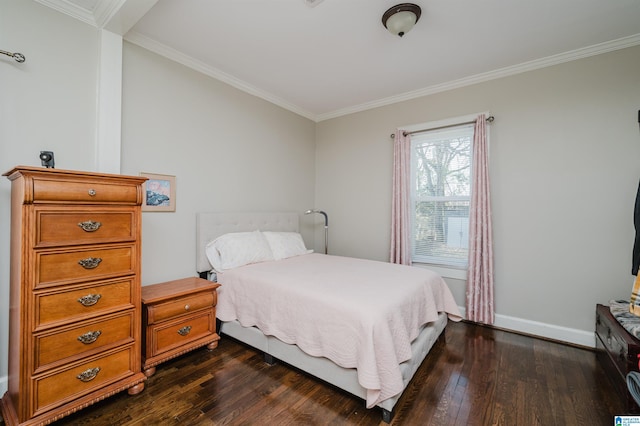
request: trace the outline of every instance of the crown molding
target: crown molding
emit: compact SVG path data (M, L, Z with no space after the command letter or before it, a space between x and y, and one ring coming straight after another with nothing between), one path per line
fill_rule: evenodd
M640 33L631 36L543 58L483 73L401 94L322 114L316 115L316 122L322 121L350 114L393 104L417 98L447 91L484 82L564 63L635 46L640 45Z
M91 25L97 27L97 22L93 11L87 9L65 0L34 0L43 5L58 11L71 17Z
M265 100L315 122L319 122L359 112L472 85L568 62L634 46L640 45L640 33L630 36L559 54L463 78L376 100L321 114L315 114L296 105L202 62L136 32L130 31L125 35L125 40L219 80L245 92ZM95 10L91 11L65 0L35 0L39 3L98 28L103 28L120 9L128 0L101 0L97 2ZM319 3L323 0L304 0L308 3Z
M158 0L96 0L92 3L85 3L88 5L93 3L93 8L80 6L77 1L75 2L68 0L34 0L39 3L58 11L66 15L100 29L106 29L117 34L122 35L129 31L131 27L155 5Z
M601 54L634 46L640 45L640 33L635 35L543 58L467 77L377 100L322 114L314 114L299 107L272 94L257 88L239 79L201 62L178 51L140 34L132 31L125 36L126 40L226 83L238 89L268 101L313 121L318 122L426 96L518 74Z
M97 6L94 12L94 19L96 23L96 27L101 28L105 27L111 19L123 6L128 0L108 0L106 1L100 1Z
M225 83L247 93L260 98L313 121L317 121L315 115L285 100L263 90L257 88L231 75L182 53L165 45L134 31L131 31L123 37L127 41L137 45L188 67Z

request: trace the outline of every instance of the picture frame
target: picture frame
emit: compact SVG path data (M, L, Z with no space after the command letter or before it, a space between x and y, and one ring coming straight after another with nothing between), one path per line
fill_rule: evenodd
M140 176L149 178L144 185L144 196L142 206L142 211L159 212L174 212L176 209L176 177L171 175L158 174L141 172Z

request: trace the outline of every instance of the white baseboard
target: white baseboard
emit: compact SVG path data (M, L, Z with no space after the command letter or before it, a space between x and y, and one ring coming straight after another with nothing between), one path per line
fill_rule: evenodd
M514 317L498 314L496 314L494 326L504 329L559 341L591 348L595 348L595 331L586 331L545 323ZM466 315L464 307L459 307L464 318Z
M1 376L0 379L0 397L2 397L7 390L8 388L8 383L7 385L8 380L8 376Z

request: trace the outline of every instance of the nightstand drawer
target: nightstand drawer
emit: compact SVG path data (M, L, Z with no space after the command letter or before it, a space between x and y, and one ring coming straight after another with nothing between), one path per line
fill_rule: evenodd
M609 311L609 307L598 305L596 312L596 335L601 341L603 348L609 355L611 359L614 363L623 380L629 371L639 371L640 367L640 342L629 334L615 319Z
M66 288L58 291L53 291L35 294L35 330L62 324L77 322L81 318L85 318L119 310L134 308L132 279L127 279L98 283L88 286L77 287L70 289Z
M99 279L135 274L135 246L129 246L115 246L98 249L93 249L70 251L54 251L38 252L36 261L38 265L36 280L36 288L46 287L91 279Z
M71 245L135 241L136 230L135 215L133 210L118 210L78 209L57 210L44 208L36 210L36 237L35 246L39 248L56 245Z
M152 327L147 331L150 335L149 337L152 343L151 348L151 356L155 356L164 352L208 336L213 336L215 332L215 325L214 310L210 309L199 314L190 316L177 321L172 321L160 324Z
M622 337L612 330L612 324L610 324L606 318L597 315L596 328L596 332L604 347L603 349L609 353L612 360L615 364L621 376L625 376L627 371L628 348Z
M168 302L147 306L147 324L151 325L167 319L171 319L181 315L184 315L201 309L212 308L217 303L216 296L216 292L212 291L207 291L193 294L174 299Z
M597 357L615 387L626 403L626 412L631 413L639 413L640 409L627 389L626 376L630 371L640 371L640 341L624 329L611 313L608 306L598 304L596 308L596 351Z
M116 344L122 345L133 342L133 334L132 323L134 325L133 310L115 317L90 322L74 327L68 327L57 331L35 336L35 351L36 355L34 368L36 375L40 369L51 367L50 365L74 356L78 357Z
M56 405L68 399L76 399L94 390L132 375L136 372L133 362L136 358L133 352L136 346L131 346L123 350L114 351L52 375L45 376L34 379L35 397L33 411L30 415L36 415L43 411L51 409Z

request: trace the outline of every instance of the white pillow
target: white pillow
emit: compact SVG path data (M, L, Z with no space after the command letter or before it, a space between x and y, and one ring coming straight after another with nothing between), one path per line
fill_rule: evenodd
M307 250L300 234L295 232L279 232L265 231L263 233L267 240L273 254L275 260L279 260L304 254L312 253L314 250Z
M220 272L226 270L253 263L274 260L274 256L264 235L258 231L242 232L225 234L208 243L205 248L205 252L209 261L212 265L215 271Z

